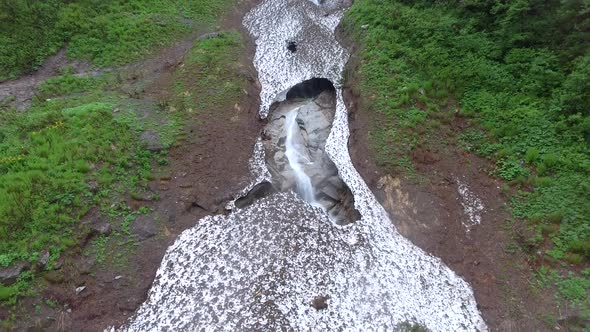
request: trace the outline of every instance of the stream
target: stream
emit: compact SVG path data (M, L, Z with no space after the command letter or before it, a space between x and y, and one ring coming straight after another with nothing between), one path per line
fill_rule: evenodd
M245 16L243 23L256 42L255 66L262 86L260 116L269 120L256 145L250 163L252 181L228 207L232 213L206 217L180 235L165 255L146 300L134 315L121 327L120 331L251 331L312 331L327 330L380 331L403 330L415 322L433 331L487 331L470 286L437 258L426 253L399 234L383 208L377 201L352 164L347 147L349 134L347 112L342 95L342 72L350 54L336 41L335 31L349 3L344 0L263 0Z

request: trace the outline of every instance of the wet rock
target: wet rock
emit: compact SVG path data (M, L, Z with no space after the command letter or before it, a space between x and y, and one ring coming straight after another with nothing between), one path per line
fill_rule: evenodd
M145 148L150 151L155 152L161 151L164 147L161 143L159 136L156 132L152 131L146 131L141 134L140 139L143 143Z
M337 189L333 186L326 186L321 189L321 193L330 198L337 201L339 200L340 196Z
M188 212L194 209L200 209L212 214L223 213L225 212L225 205L224 201L232 199L229 196L224 198L219 198L219 193L213 192L212 188L205 188L202 186L197 185L197 186L192 192L192 198L190 202L186 208Z
M158 227L156 222L154 219L147 216L139 216L132 224L130 228L132 234L140 241L145 240L154 236L158 233Z
M287 100L276 104L269 116L269 122L266 126L264 132L267 138L264 142L267 166L273 180L273 186L281 191L298 191L299 176L286 154L286 139L289 132L290 147L296 150L297 163L310 180L315 201L328 211L332 221L339 224L347 224L360 219L360 213L354 209L354 197L351 191L338 175L338 170L330 158L325 152L325 145L330 133L335 112L336 98L333 85L327 80L317 79L312 79L296 85L287 94ZM298 127L286 128L288 115L297 112L296 121Z
M288 49L291 53L295 53L297 50L297 46L296 42L292 41L288 41L287 44L287 51Z
M275 191L271 183L267 181L264 181L254 186L245 196L240 198L235 201L235 206L239 208L244 208L252 204L257 200L266 197L271 194Z
M322 310L327 308L328 307L328 303L327 302L329 298L328 296L319 296L317 297L316 297L312 300L311 305L313 307L317 310Z
M8 286L14 284L17 280L20 274L30 268L29 264L25 262L18 262L9 267L0 269L0 281L3 285Z
M47 281L52 284L60 284L64 282L65 278L63 272L60 270L53 270L55 271L50 271L46 273L43 275L43 279Z
M321 206L325 208L326 211L330 211L335 207L338 202L333 200L326 197L319 197L317 200L317 201Z
M335 99L334 92L332 91L325 91L321 93L314 99L315 103L322 108L331 108L335 107Z

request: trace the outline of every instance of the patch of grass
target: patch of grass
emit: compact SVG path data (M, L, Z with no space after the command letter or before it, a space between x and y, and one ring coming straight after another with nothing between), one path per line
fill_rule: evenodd
M590 280L587 275L577 276L570 273L565 276L561 275L560 273L545 266L543 266L536 271L531 281L531 287L537 291L549 288L555 288L558 299L562 301L567 301L577 308L583 313L587 313L590 308L589 292L590 290ZM590 318L589 316L585 318Z
M151 52L156 47L167 45L193 30L195 25L204 26L213 24L219 15L232 4L232 0L189 1L153 0L148 1L138 0L125 1L121 0L110 0L97 2L78 0L74 1L53 0L49 1L8 1L0 2L0 46L0 81L21 75L39 67L47 57L55 53L67 43L67 55L72 58L89 60L99 66L123 64L137 59Z
M587 62L584 53L567 64L557 61L559 51L538 47L524 48L503 45L493 32L483 29L465 5L451 6L418 2L410 4L400 1L383 2L374 0L356 1L346 17L343 25L361 45L359 75L364 104L380 120L371 127L370 139L380 164L402 173L408 168L400 164L416 147L433 145L437 137L433 119L457 107L461 114L469 116L482 128L459 134L459 144L466 149L495 160L497 169L492 173L516 185L535 186L532 192L518 196L514 201L515 215L525 219L539 214L562 213L558 233L549 235L561 250L571 251L590 240L590 187L585 179L590 178L590 137L582 127L590 119L585 112L569 116L567 96L576 99L562 90L571 81L584 77L586 69L579 66ZM370 27L365 30L359 28L365 23ZM459 107L451 102L453 98L459 102Z
M237 69L239 58L243 51L243 44L240 34L236 32L224 32L219 37L198 41L185 57L185 66L177 72L175 89L176 95L172 106L189 114L207 111L211 112L217 110L221 107L232 107L235 102L239 100L246 82L245 78L239 75Z
M98 263L124 266L125 254L133 250L135 243L129 241L130 227L138 215L151 212L146 206L133 211L127 204L119 203L121 197L129 193L140 195L151 177L152 164L168 164L166 150L156 154L144 149L139 136L147 130L155 132L164 148L174 145L184 121L198 112L212 111L220 107L231 108L239 98L246 79L235 73L243 47L239 33L229 32L219 37L198 42L190 52L184 68L176 74L176 98L162 107L141 104L115 92L116 82L108 76L90 77L76 77L69 72L48 81L40 87L41 95L25 113L12 110L0 111L0 183L0 266L8 266L16 260L36 262L41 251L50 249L53 263L63 250L77 243L74 227L91 207L100 206L105 214L121 224L121 231L93 240L89 254L95 255ZM13 303L22 293L24 283L19 288L1 289L6 302ZM89 188L93 181L99 186L96 191ZM138 116L138 110L145 112Z
M127 236L131 235L130 228L131 225L139 215L144 215L150 212L150 208L143 206L136 210L134 210L125 203L121 203L118 205L114 205L105 210L105 214L113 220L119 220L121 225L121 232Z
M6 301L16 297L18 293L18 289L16 287L12 286L4 286L0 284L0 301Z
M66 69L62 75L47 79L39 88L37 98L41 100L62 96L69 95L73 93L80 93L103 88L109 83L111 77L104 75L95 77L83 76L78 76L74 75L71 69Z
M38 98L27 112L8 110L0 112L0 205L0 266L7 266L16 260L35 261L42 250L49 249L54 257L77 241L71 230L90 207L110 203L116 196L146 186L151 176L151 168L156 156L144 149L139 137L144 128L151 128L168 140L162 145L171 145L180 122L162 121L153 115L138 117L136 111L139 107L122 96L112 91L114 82L108 77L76 77L67 72L61 76L51 79L39 88L45 98ZM99 191L90 190L90 182L97 182Z
M50 103L38 104L25 113L14 111L1 113L3 138L0 143L0 256L26 259L45 248L66 248L74 243L70 228L87 210L88 203L92 200L86 181L97 178L101 172L124 173L132 168L132 154L135 150L133 134L126 125L120 124L112 114L113 104L106 102L92 102L69 108L62 108Z
M96 262L100 264L104 264L106 260L107 256L107 244L109 239L108 236L103 235L93 240L91 245L93 249L94 253L96 257Z
M94 239L88 253L96 256L98 263L123 266L137 244L130 237L130 227L138 215L151 212L145 206L135 211L121 203L123 197L130 193L140 196L152 176L152 166L168 164L167 149L175 144L185 122L201 112L214 112L220 109L231 109L241 95L246 79L236 70L244 47L238 32L227 32L216 38L198 41L186 57L184 66L178 69L174 78L174 97L153 104L129 97L119 92L121 78L108 74L93 77L75 76L70 69L42 84L30 109L23 113L9 108L5 100L0 107L0 228L0 267L8 266L19 259L35 263L42 251L48 249L51 253L50 265L57 260L61 252L77 243L75 227L90 208L98 207L122 226L120 231ZM233 1L229 0L199 1L116 1L97 2L56 0L45 2L19 3L8 11L0 10L0 80L20 75L38 67L47 56L54 53L67 41L69 57L88 59L98 65L115 65L135 60L160 46L166 45L193 30L195 24L210 26ZM3 303L14 304L18 296L27 294L35 274L26 272L15 286L0 289ZM140 137L146 131L154 132L163 149L159 154L148 151ZM6 16L10 12L24 20L18 21ZM23 31L17 31L23 23L27 25Z
M19 296L29 295L33 294L29 287L30 284L33 279L33 273L29 271L21 273L21 274L13 285L9 286L5 286L0 283L0 302L5 303L9 305L14 305L16 302Z

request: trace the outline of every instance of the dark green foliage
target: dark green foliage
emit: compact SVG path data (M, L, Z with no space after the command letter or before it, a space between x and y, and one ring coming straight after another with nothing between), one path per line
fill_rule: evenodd
M217 15L232 2L227 0L191 1L145 0L107 0L103 1L83 0L68 1L64 0L0 0L0 81L21 75L39 67L48 56L54 54L67 43L67 53L69 57L89 60L98 65L113 65L126 63L147 54L155 47L169 44L180 36L189 32L195 24L204 25L211 24Z
M50 102L40 103L25 113L14 111L0 112L1 131L3 138L0 142L0 253L3 264L9 264L12 259L28 259L44 249L51 248L54 253L76 242L71 236L71 225L75 224L93 202L94 196L89 190L87 180L96 179L100 185L110 184L112 179L129 171L139 162L134 156L138 150L133 129L112 115L115 105L105 102L78 103L69 99L72 107Z
M361 44L359 75L364 104L380 120L371 127L370 137L380 163L406 174L408 157L416 147L436 144L438 125L451 122L454 114L472 119L477 129L458 134L458 143L464 148L491 159L496 163L495 175L509 181L518 191L511 204L515 216L529 221L535 235L531 240L537 248L544 248L552 258L576 264L586 264L590 258L590 5L587 1L528 0L508 1L491 0L449 1L399 1L357 0L347 15L343 25ZM580 296L580 289L565 283L560 288L565 297L572 300ZM366 23L369 27L365 30L359 28Z

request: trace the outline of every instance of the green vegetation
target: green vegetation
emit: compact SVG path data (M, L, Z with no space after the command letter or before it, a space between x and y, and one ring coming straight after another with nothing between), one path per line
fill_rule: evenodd
M509 182L513 195L511 203L514 216L520 220L526 220L531 236L527 243L556 260L557 268L575 271L579 265L587 265L590 258L590 124L590 55L589 50L590 6L587 1L547 1L527 0L510 2L491 0L453 1L395 1L359 0L354 3L345 20L345 27L361 46L359 67L360 87L366 108L379 120L371 129L370 138L381 165L406 175L412 168L410 155L418 147L436 146L444 136L455 137L461 147L492 160L497 164L493 174ZM587 276L575 276L575 272L558 284L559 292L568 300L588 298L586 283ZM472 127L456 136L453 132L453 122L471 118Z
M135 244L131 239L130 227L138 215L150 213L150 208L144 207L134 210L120 200L125 195L141 197L151 179L153 166L168 164L166 149L177 141L182 125L197 114L222 108L230 109L239 98L247 80L237 72L238 60L244 48L240 36L237 32L227 32L216 38L198 41L188 54L184 66L175 73L171 99L147 104L122 93L124 83L119 76L108 74L95 77L77 77L67 70L60 76L49 79L39 89L39 94L29 109L24 112L4 106L0 110L0 217L0 267L10 266L17 259L35 263L43 251L49 248L51 255L50 266L64 250L78 243L78 238L86 236L76 228L81 218L93 207L99 207L103 216L108 217L111 223L120 225L120 230L94 239L85 254L96 256L97 263L125 267L126 254L133 252ZM34 278L28 271L14 286L0 286L0 302L15 303L18 295L26 295ZM155 132L165 151L157 153L146 150L139 136L146 131Z
M557 299L561 301L568 301L580 309L585 317L590 317L590 303L587 298L587 294L590 289L590 279L586 278L590 275L590 269L587 269L581 272L581 276L576 276L572 273L566 276L562 276L556 271L546 267L542 267L537 270L531 282L531 287L535 290L541 290L547 288L555 288Z
M215 38L202 40L190 50L185 59L185 65L177 73L175 80L176 99L170 101L176 109L185 109L188 113L208 111L214 111L221 107L232 107L242 94L242 89L246 83L245 79L238 74L239 58L243 51L241 36L236 32L226 32Z
M37 0L0 0L0 81L19 76L39 67L45 59L67 44L67 55L72 58L89 60L98 65L117 65L133 61L154 50L154 47L167 45L193 30L195 25L204 26L213 24L216 19L231 2L227 0L193 1L185 0L178 1L164 0L107 0L103 1L81 0L72 1L60 0L41 1Z
M80 78L80 84L63 84L76 79L67 74L49 81L39 89L47 96L58 98L37 100L27 112L5 109L0 112L0 184L0 266L7 266L15 260L35 261L42 250L49 248L52 254L56 255L64 249L76 243L73 228L90 207L100 205L115 190L123 191L140 186L145 186L150 175L151 153L143 149L138 137L141 126L132 109L124 108L125 101L118 95L100 89L106 78ZM117 108L122 110L114 113Z
M6 267L17 261L37 262L43 251L50 250L49 269L66 248L77 245L86 235L84 227L80 227L80 220L90 209L97 207L110 223L120 225L112 234L96 237L84 251L84 255L94 255L99 264L107 264L115 268L126 266L126 261L137 245L131 236L131 226L139 215L153 212L146 206L134 210L122 201L124 197L143 198L155 166L169 164L167 149L179 140L183 125L196 114L224 107L231 108L240 95L246 80L236 73L243 45L239 33L229 32L215 38L198 41L188 54L184 64L176 72L171 86L162 86L170 91L168 99L155 101L142 100L142 82L129 84L124 75L135 75L124 71L96 76L76 76L70 68L42 83L30 108L23 112L9 107L13 99L9 97L0 102L0 250L0 267ZM135 61L200 28L208 31L233 1L229 0L196 1L144 0L72 1L0 0L0 81L17 77L38 68L46 58L65 46L68 58L87 60L97 66L113 66ZM19 296L30 295L35 288L35 272L29 271L21 274L16 283L10 286L0 285L0 302L14 306ZM163 150L157 152L148 151L141 134L149 131ZM158 200L157 194L150 199Z

